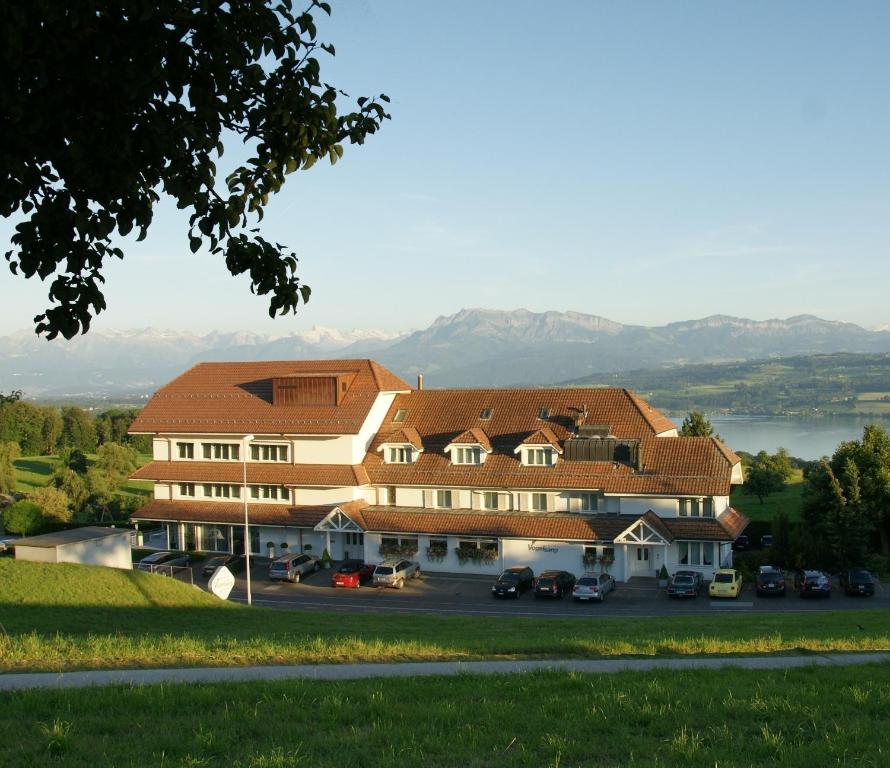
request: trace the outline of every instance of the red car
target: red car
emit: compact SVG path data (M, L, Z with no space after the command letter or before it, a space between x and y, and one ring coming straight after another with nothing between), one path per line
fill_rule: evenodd
M372 578L375 565L365 564L359 560L345 560L338 568L332 578L332 587L342 587L359 588L362 583L370 581Z

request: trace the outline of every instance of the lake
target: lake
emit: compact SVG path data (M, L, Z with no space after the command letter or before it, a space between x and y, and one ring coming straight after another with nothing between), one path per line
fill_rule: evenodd
M804 459L811 460L832 455L839 443L845 440L861 439L863 429L867 424L877 423L890 432L890 417L834 416L807 418L732 415L709 417L710 422L730 448L757 454L761 449L773 454L780 446L786 448L790 455ZM679 427L683 418L673 418Z

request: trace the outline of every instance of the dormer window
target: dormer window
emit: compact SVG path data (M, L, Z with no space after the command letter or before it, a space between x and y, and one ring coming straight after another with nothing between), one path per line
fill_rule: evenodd
M390 446L385 454L387 458L387 463L394 464L404 464L413 463L414 459L414 449L410 446Z
M481 446L453 446L451 450L452 463L456 465L478 465L483 463Z
M553 466L555 462L555 451L551 448L539 448L526 448L523 452L523 464L527 466Z

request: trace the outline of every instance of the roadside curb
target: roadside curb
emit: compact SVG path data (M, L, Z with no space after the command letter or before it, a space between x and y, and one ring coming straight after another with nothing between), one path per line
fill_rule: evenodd
M628 672L735 668L754 669L785 669L815 666L847 666L890 661L890 652L877 653L825 654L801 656L775 656L620 659L599 659L427 662L234 667L207 667L160 669L97 670L56 673L22 673L0 674L0 691L97 687L117 685L146 685L200 683L225 683L295 679L322 680L355 680L359 679L440 676L471 674L507 674L558 671L601 674Z

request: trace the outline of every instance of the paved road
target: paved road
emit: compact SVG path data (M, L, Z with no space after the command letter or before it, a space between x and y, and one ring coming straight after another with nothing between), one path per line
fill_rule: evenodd
M356 612L384 612L447 615L495 615L574 618L603 616L648 617L766 612L788 613L869 608L890 608L890 590L878 585L876 596L867 598L848 598L838 589L830 599L802 599L792 592L785 597L756 597L752 585L746 585L739 600L711 600L704 594L693 600L669 600L653 579L634 579L618 587L603 604L575 603L571 600L536 600L530 592L515 600L494 600L489 590L495 576L472 576L457 574L424 574L422 579L409 581L402 590L363 586L359 589L335 589L330 586L331 572L323 570L308 576L300 583L270 582L262 565L252 569L254 605L284 609ZM239 579L231 598L244 603L246 596L243 579ZM204 586L207 580L196 575L195 583Z
M0 691L46 688L52 689L118 685L147 685L167 683L206 683L260 681L276 681L288 679L333 680L473 674L504 674L554 670L604 674L628 671L715 669L730 667L752 669L783 669L811 666L839 666L890 661L890 653L864 653L860 654L832 654L813 656L712 657L700 658L564 660L538 660L321 665L131 670L105 670L59 673L29 673L0 675Z

